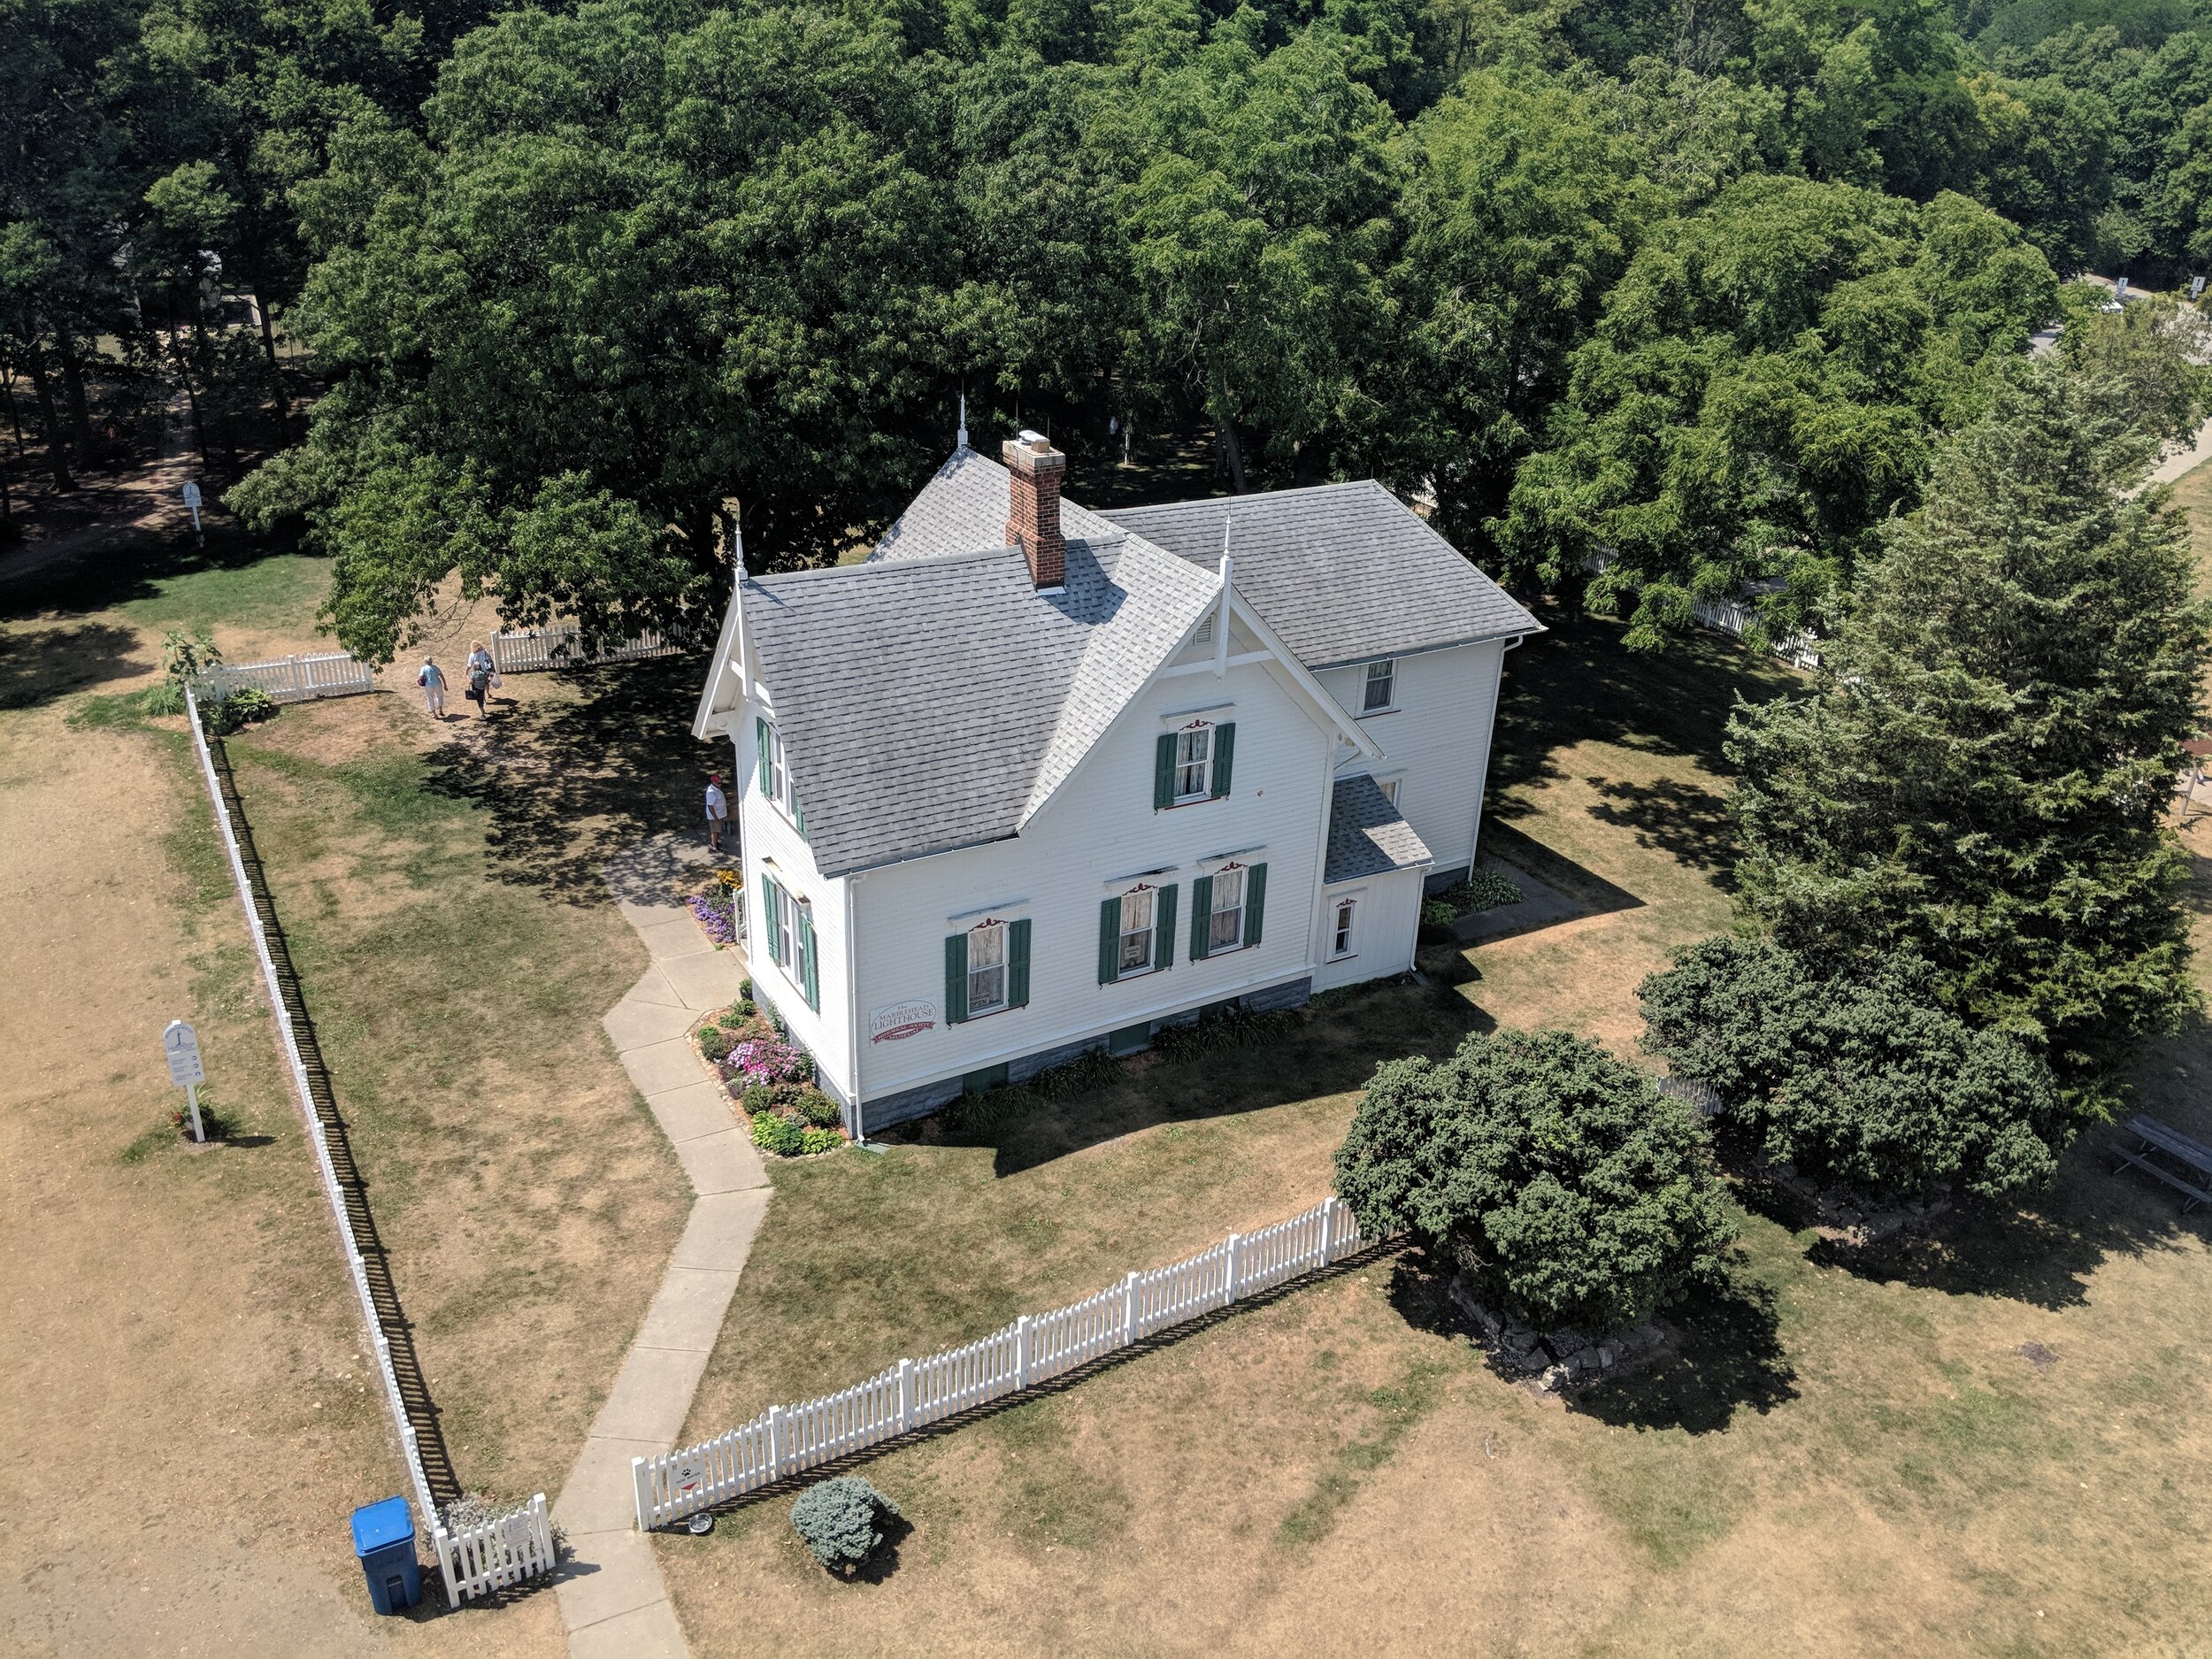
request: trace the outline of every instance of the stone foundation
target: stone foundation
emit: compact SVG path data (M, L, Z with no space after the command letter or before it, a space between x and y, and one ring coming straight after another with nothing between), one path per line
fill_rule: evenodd
M1468 1324L1474 1343L1486 1353L1494 1368L1508 1377L1526 1380L1544 1391L1563 1394L1647 1365L1673 1344L1675 1333L1660 1319L1592 1339L1571 1326L1541 1333L1482 1303L1463 1274L1453 1278L1448 1292L1452 1307Z

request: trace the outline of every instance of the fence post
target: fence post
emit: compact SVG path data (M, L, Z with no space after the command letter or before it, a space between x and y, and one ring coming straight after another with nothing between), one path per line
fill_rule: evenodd
M649 1532L653 1528L651 1490L651 1476L648 1458L634 1455L631 1460L636 1525L639 1531Z
M780 1429L780 1411L779 1406L772 1405L767 1413L768 1468L769 1479L772 1483L781 1477Z
M1132 1271L1126 1277L1124 1285L1123 1333L1122 1346L1133 1346L1138 1336L1137 1323L1137 1290L1140 1274Z
M432 1540L438 1557L449 1608L459 1609L463 1598L454 1569L453 1547L450 1536L442 1525L434 1525Z
M1240 1235L1233 1233L1227 1237L1225 1269L1225 1278L1222 1300L1225 1306L1237 1298L1240 1248Z
M1326 1265L1335 1259L1338 1235L1338 1216L1341 1204L1336 1195L1331 1194L1323 1202L1324 1217L1321 1265Z
M903 1357L899 1361L898 1379L897 1426L899 1434L903 1435L910 1432L912 1401L912 1361Z
M1016 1344L1016 1382L1018 1389L1025 1389L1029 1386L1031 1318L1026 1314L1018 1317L1015 1332Z

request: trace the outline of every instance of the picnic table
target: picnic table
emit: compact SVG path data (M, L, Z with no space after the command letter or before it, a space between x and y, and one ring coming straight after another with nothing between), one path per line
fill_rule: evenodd
M2182 1134L2154 1118L2139 1115L2124 1125L2124 1132L2136 1138L2136 1148L2115 1147L2123 1164L2132 1164L2184 1194L2183 1214L2197 1202L2212 1202L2212 1149Z

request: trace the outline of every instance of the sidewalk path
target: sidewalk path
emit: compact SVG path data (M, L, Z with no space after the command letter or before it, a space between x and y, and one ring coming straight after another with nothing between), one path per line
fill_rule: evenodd
M2165 459L2149 476L2153 484L2177 480L2197 465L2212 457L2212 420L2208 420L2196 435L2190 447L2178 450Z
M631 1077L673 1146L698 1196L687 1225L611 1391L552 1510L574 1554L561 1570L557 1590L572 1659L676 1659L689 1653L647 1538L635 1530L630 1459L668 1450L680 1432L767 1204L770 1186L757 1150L739 1129L726 1093L708 1074L687 1034L700 1015L735 1002L747 964L736 947L715 950L675 892L679 875L713 867L707 851L665 834L645 841L609 864L605 873L621 910L651 952L651 965L603 1022Z

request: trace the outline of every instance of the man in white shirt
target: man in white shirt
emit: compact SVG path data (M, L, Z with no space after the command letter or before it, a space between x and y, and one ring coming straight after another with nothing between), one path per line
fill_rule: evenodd
M710 849L718 853L721 850L721 836L727 817L727 803L720 774L711 774L705 792L704 803Z

